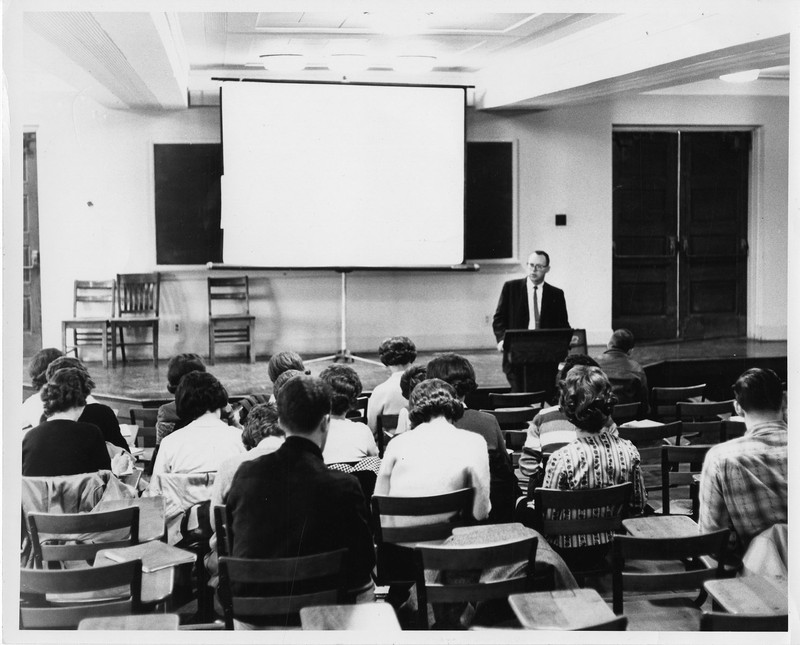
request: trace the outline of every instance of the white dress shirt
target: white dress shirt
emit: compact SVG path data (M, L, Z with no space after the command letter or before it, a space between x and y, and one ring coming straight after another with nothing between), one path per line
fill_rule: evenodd
M186 426L164 437L159 448L153 470L153 474L168 473L187 473L216 472L223 461L245 451L241 438L241 430L221 421L217 412L208 412Z
M323 452L323 459L326 464L359 461L365 457L378 455L378 449L371 431L366 424L345 419L333 418L330 419L327 438Z

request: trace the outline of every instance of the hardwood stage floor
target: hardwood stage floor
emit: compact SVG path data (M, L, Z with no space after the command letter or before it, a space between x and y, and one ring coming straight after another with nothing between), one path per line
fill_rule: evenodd
M757 341L745 339L719 339L715 340L653 343L638 345L634 350L633 357L644 365L666 360L709 358L755 358L787 356L787 341ZM131 362L124 366L119 363L117 368L104 369L100 362L86 363L97 385L96 394L139 399L171 399L166 387L167 357L155 368L150 360ZM208 368L223 384L231 395L243 395L251 393L270 393L272 388L266 372L267 360L262 358L252 365L237 359L218 359L217 364ZM479 386L508 386L501 368L501 354L493 350L470 350L459 352L471 361L475 369ZM357 361L351 364L360 376L365 391L369 391L388 377L388 370L383 367ZM318 375L331 361L309 364L312 375ZM419 352L417 363L426 363L436 352ZM605 350L605 346L589 346L589 355L596 357ZM378 360L377 354L359 354L365 358ZM307 361L315 356L303 356Z

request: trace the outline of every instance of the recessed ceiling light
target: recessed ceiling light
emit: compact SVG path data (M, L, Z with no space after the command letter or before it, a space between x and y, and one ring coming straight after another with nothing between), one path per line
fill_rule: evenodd
M408 73L413 74L430 72L438 59L434 56L424 55L400 55L395 58L395 70L402 73Z
M735 73L720 75L720 79L726 82L735 83L740 83L751 82L757 80L760 70L758 69L753 69Z
M259 57L264 68L271 71L284 72L295 72L303 70L306 65L305 56L301 54L284 54L266 54Z

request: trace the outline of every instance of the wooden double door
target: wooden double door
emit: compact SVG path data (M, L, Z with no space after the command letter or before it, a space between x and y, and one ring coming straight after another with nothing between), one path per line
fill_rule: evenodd
M613 132L613 328L629 328L638 339L691 339L742 336L746 334L747 222L750 157L752 134L748 131L622 131Z

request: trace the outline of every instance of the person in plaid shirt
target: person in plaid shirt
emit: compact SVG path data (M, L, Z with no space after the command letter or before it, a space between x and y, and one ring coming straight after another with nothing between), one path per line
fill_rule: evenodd
M773 370L754 368L744 372L733 386L736 412L743 417L747 429L744 436L712 447L704 460L699 496L700 507L699 524L702 532L732 527L731 554L741 556L756 535L776 524L787 523L787 426L784 415L783 385Z

